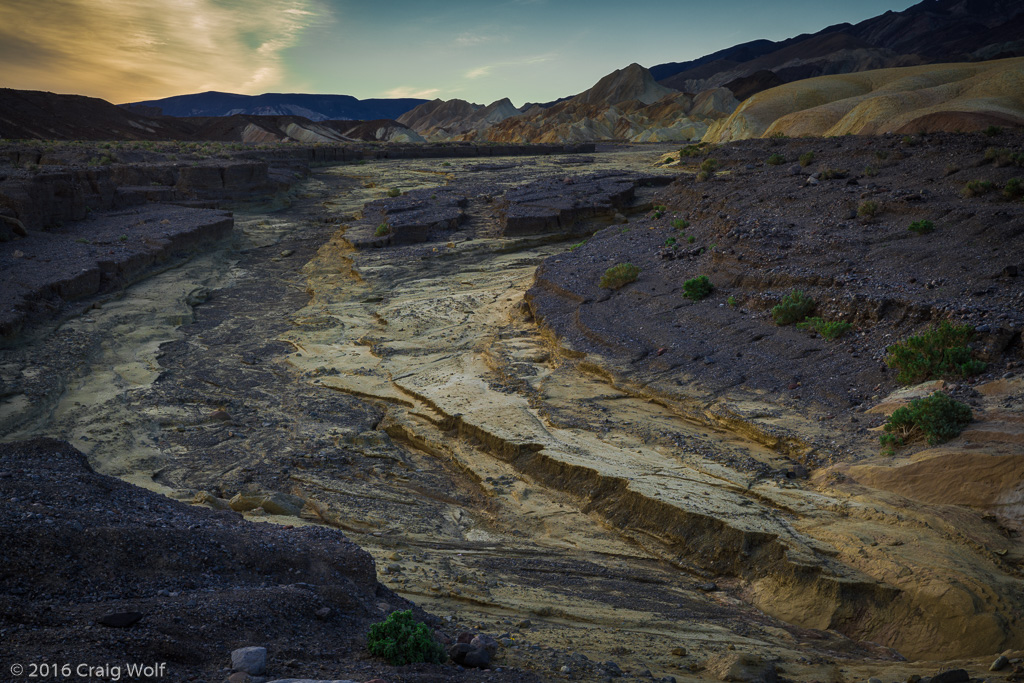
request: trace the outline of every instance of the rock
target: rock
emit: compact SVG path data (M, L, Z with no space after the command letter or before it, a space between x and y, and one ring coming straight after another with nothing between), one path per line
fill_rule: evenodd
M710 582L704 582L697 584L697 588L702 591L709 592L716 591L718 588L716 583L708 581Z
M97 621L100 625L115 628L128 628L141 620L144 615L138 612L123 612L119 613L111 613L100 617Z
M566 674L570 674L572 673L572 669L567 665L563 665L559 670L561 673Z
M965 669L949 669L951 670L942 671L931 678L931 683L965 683L969 681L970 677L968 673Z
M331 609L328 607L324 607L316 610L315 614L316 618L321 620L325 620L329 617L331 613Z
M730 652L716 658L709 659L706 664L707 671L722 681L736 681L748 683L775 683L777 679L775 667L772 662L767 662L761 657L744 653Z
M266 669L266 648L262 647L251 646L234 650L231 654L232 669L236 671L247 673L254 676L262 675Z
M1006 667L1009 663L1008 658L1004 655L1000 655L992 664L989 670L994 672L999 671Z
M675 656L684 657L688 655L686 648L682 647L676 647L671 650L671 654Z
M883 683L881 680L875 677L872 677L868 679L868 683Z
M277 515L298 516L306 502L302 498L293 495L276 492L266 497L261 503L261 507L269 514Z
M478 648L472 650L465 655L461 663L467 667L479 668L483 669L489 666L491 659L491 655L486 649Z
M294 250L290 249L286 249L282 251L281 250L280 255L282 257L288 257L294 254Z
M523 629L532 628L532 623L529 619L525 619L517 623L517 628Z
M617 663L610 660L603 663L602 667L607 675L613 677L621 677L623 674L623 672Z
M191 502L194 505L205 505L216 510L232 510L229 502L215 496L209 492L205 491L199 491L193 498Z
M253 679L250 675L244 672L235 672L228 676L227 683L252 683Z
M239 493L230 499L229 504L232 510L239 512L244 512L253 510L259 508L264 498L263 494L247 494Z
M479 634L471 640L470 645L474 648L487 650L488 654L492 656L498 651L499 644L495 638L485 634Z
M448 656L455 664L462 664L467 654L474 649L467 643L461 643L457 642L448 649Z

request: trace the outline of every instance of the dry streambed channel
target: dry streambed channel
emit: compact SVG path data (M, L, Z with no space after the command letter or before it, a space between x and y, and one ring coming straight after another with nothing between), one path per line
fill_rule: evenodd
M728 466L729 460L760 461L771 471L784 471L794 463L765 446L613 380L591 360L568 352L535 324L522 300L542 259L562 254L574 240L562 236L502 238L496 197L509 188L543 178L563 179L611 168L650 172L658 151L606 152L585 158L529 157L510 160L405 160L321 168L294 192L289 208L237 207L234 238L186 263L150 278L26 346L3 352L4 381L24 390L4 407L5 440L44 435L67 438L100 470L179 499L238 509L256 521L338 527L375 557L381 582L459 628L477 628L502 639L500 666L523 666L547 678L598 680L624 674L683 680L722 677L721 661L754 673L773 660L780 674L794 680L854 680L885 671L886 679L935 671L935 665L907 663L900 654L859 636L897 628L910 658L948 659L928 631L913 634L912 609L941 610L975 593L943 581L941 555L976 542L956 539L972 534L887 502L837 493L799 478L766 477ZM355 250L346 235L367 204L393 189L457 188L464 184L490 189L472 194L465 223L425 243ZM938 595L907 604L890 586L933 560ZM1001 622L982 608L976 619L955 627L999 646ZM972 580L999 582L999 572L978 570ZM649 210L649 198L638 194L633 210ZM576 226L579 233L607 226L607 221Z

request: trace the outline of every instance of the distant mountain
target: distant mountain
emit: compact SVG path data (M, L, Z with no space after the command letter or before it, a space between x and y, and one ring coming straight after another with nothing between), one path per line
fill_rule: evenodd
M364 120L313 121L305 117L290 115L266 116L237 114L229 116L180 118L156 115L152 108L127 108L116 106L102 99L45 92L0 89L0 138L16 139L135 140L183 140L233 142L267 142L289 140L311 143L316 142L371 141L422 142L423 137L390 119Z
M414 130L429 140L446 140L475 131L480 131L505 119L520 113L506 97L485 107L459 99L445 100L438 99L422 104L398 118L397 122Z
M947 62L975 61L1024 55L1024 3L1019 0L925 0L901 12L891 11L856 24L839 24L782 41L758 40L734 46L688 62L662 64L651 67L650 72L661 85L689 92L722 86L729 87L741 100L767 87L822 75L849 73L891 67Z
M336 120L366 120L395 119L428 100L411 98L360 100L352 96L291 93L269 93L251 96L212 91L201 93L176 96L162 99L130 103L120 106L143 113L159 113L166 116L179 117L205 117L239 115L286 116L300 116L313 121Z

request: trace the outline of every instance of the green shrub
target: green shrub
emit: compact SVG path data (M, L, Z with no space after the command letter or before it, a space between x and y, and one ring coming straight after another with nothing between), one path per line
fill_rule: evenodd
M390 188L387 192L387 197L396 197L401 196L402 192L400 188Z
M699 301L709 296L714 288L707 275L702 275L685 281L683 285L684 296L694 301Z
M733 308L737 307L738 306L738 302L735 296L730 295L727 300L728 305Z
M934 228L933 222L929 220L920 220L911 223L907 229L920 235L927 234L933 232Z
M1009 179L1001 190L1004 197L1010 200L1017 200L1024 196L1024 182L1021 178L1015 177Z
M961 192L963 196L968 198L982 195L995 189L995 185L992 181L976 180L972 180L967 183Z
M377 226L375 231L375 235L379 237L387 235L391 232L390 226L386 223L382 223Z
M995 137L1000 136L1003 132L1002 128L994 125L990 125L982 131L985 136L990 137Z
M586 244L586 240L573 244L568 247L568 251L573 251L585 245Z
M697 173L696 178L697 182L703 182L709 180L713 175L711 172L702 170Z
M868 200L861 203L858 208L857 213L858 217L867 220L871 220L879 213L879 206L877 202L870 200Z
M687 242L691 244L695 243L696 239L696 237L692 235L691 235L687 237Z
M784 296L780 304L771 309L772 320L778 325L787 325L803 321L815 308L815 304L812 298L808 297L798 290Z
M664 158L662 162L664 165L670 164L677 160L676 158L670 155Z
M942 443L958 436L972 420L972 412L969 406L953 399L941 392L936 392L927 397L913 400L909 405L898 408L890 416L884 426L884 432L880 437L881 444L891 449L900 447L919 434L925 437L930 446Z
M843 169L827 168L822 173L822 180L845 179L848 175L848 169Z
M813 151L810 151L800 155L799 160L800 165L803 167L809 166L815 160L815 155Z
M1014 164L1014 155L1009 149L990 147L985 150L984 159L987 162L991 162L997 167L1008 166Z
M867 177L874 177L878 175L878 170L873 166L869 165L864 168L863 175Z
M914 384L932 379L951 376L956 377L965 377L978 374L984 370L985 363L971 358L972 353L968 345L975 333L971 325L954 325L948 321L941 321L937 326L919 335L912 336L887 348L886 364L899 371L895 381L904 384Z
M670 237L665 240L665 246L671 247L674 248L677 246L677 241L675 237Z
M674 219L672 223L673 228L679 231L683 231L690 226L690 222L686 220L682 219Z
M778 153L774 153L770 155L766 161L767 164L772 165L780 165L786 162L786 158L782 154Z
M383 657L393 666L422 662L439 664L446 660L447 656L442 646L434 640L432 633L427 625L414 619L411 610L392 612L384 621L371 626L367 639L367 648L372 655Z
M657 219L662 218L664 214L667 210L667 207L663 205L654 205L653 208L652 218Z
M910 146L916 146L920 144L921 140L908 135L904 135L901 141L903 145Z
M819 317L809 317L803 322L797 324L798 329L810 330L819 334L824 338L829 341L837 339L847 332L852 327L850 323L843 321L826 321Z
M719 167L719 163L716 159L712 158L708 158L703 161L700 166L700 170L710 173L713 173L717 171Z
M680 160L684 157L696 157L704 154L703 143L696 145L689 145L679 150Z
M601 278L599 284L600 287L610 289L617 289L627 284L635 281L640 273L640 269L631 263L621 263L607 269Z

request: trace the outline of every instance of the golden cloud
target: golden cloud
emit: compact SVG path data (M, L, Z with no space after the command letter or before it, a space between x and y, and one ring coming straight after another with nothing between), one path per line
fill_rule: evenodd
M255 95L282 84L283 75L282 52L296 43L301 32L328 12L319 0L5 0L0 6L0 69L4 87L84 94L119 102L158 98L191 92L219 90Z

